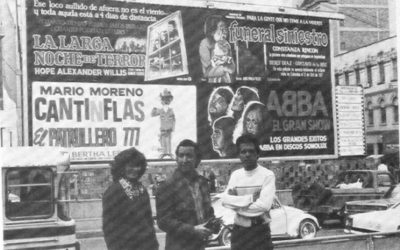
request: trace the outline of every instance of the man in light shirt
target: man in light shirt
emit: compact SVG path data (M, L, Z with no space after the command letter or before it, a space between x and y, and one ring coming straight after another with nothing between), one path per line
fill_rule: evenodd
M231 250L269 250L273 249L269 224L271 220L269 212L271 208L275 194L275 176L273 172L261 166L257 163L260 152L259 144L256 138L252 135L247 134L239 137L236 142L240 160L244 167L232 172L225 194L221 197L224 206L234 210L236 213L234 221L234 225L231 237Z

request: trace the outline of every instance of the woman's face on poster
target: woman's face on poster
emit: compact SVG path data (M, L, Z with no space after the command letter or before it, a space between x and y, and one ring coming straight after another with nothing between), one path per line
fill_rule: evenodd
M248 133L255 135L257 135L261 132L262 114L261 108L256 108L247 112L244 122L245 131Z
M228 103L227 103L225 98L217 93L212 97L212 98L209 111L210 113L220 115L225 114L226 111L228 107Z
M227 30L226 23L223 21L219 21L217 25L216 30L214 33L213 37L215 41L220 41L218 40L226 39L227 35Z
M232 108L231 106L232 111L242 111L244 107L244 103L243 96L239 93L235 95L233 101Z
M220 128L214 128L213 131L211 138L212 139L212 143L214 150L221 150L223 148L224 144L224 134L222 129Z

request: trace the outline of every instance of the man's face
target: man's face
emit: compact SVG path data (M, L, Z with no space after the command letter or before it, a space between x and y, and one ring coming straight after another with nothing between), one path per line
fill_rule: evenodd
M239 146L239 157L241 162L243 163L245 170L251 170L257 167L257 161L259 156L256 149L255 145L252 143L241 143Z
M224 137L223 130L220 128L214 128L212 136L211 135L213 147L216 150L221 150L223 148L224 144Z
M232 107L232 111L242 111L244 107L244 103L243 96L240 94L236 94L234 97Z
M225 113L228 107L228 103L227 103L225 98L222 96L216 93L212 98L210 105L210 107L209 112L213 114L221 115Z
M254 135L258 135L259 134L262 120L261 111L258 107L257 109L250 110L247 114L245 118L245 130L249 133Z
M177 160L178 167L182 172L187 173L193 172L197 166L198 162L196 161L198 160L196 156L194 147L190 146L180 146L178 149L177 156L176 160Z
M124 167L125 175L127 179L132 181L137 180L141 177L140 176L141 167L136 165L132 162L127 162Z

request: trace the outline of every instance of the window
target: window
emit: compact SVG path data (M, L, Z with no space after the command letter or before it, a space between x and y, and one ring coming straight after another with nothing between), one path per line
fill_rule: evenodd
M383 143L377 143L378 153L379 154L383 154Z
M4 106L3 95L3 85L1 80L0 83L0 110L4 110ZM2 77L1 75L0 77Z
M335 85L338 86L339 86L339 74L336 74L335 77Z
M374 144L369 143L368 145L367 143L367 155L371 155L374 154Z
M399 117L398 102L398 98L396 97L394 98L393 99L393 103L392 101L393 107L393 121L396 123L400 122L399 121Z
M392 183L390 176L386 174L380 174L378 175L377 176L377 181L378 187L389 187L393 184Z
M369 103L367 106L368 123L368 125L372 126L373 124L374 126L374 118L372 106L372 103Z
M378 64L380 77L380 81L379 84L384 84L385 82L385 73L384 66L384 62L379 62Z
M371 87L372 85L372 66L368 66L366 67L367 75L367 87Z
M346 50L346 43L345 42L341 42L340 45L340 50L343 50L341 51Z
M380 105L380 123L382 124L386 124L386 110L384 102L384 100L381 100Z
M398 69L397 68L397 58L393 58L395 59L392 59L392 69L393 75L392 80L397 80Z
M280 209L281 207L277 199L275 197L273 201L272 208L270 209Z
M347 72L349 71L345 72L345 84L346 86L350 85L349 78L349 72Z
M51 169L27 168L22 168L20 169L15 169L7 171L6 176L7 197L8 197L6 208L6 216L11 220L29 219L38 218L46 218L51 217L54 212L52 182L53 184L53 174Z
M361 84L360 75L360 69L358 68L356 69L355 70L356 84L356 85L360 85Z

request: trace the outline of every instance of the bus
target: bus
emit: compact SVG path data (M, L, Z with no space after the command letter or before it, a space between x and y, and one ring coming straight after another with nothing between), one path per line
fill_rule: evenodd
M70 216L69 206L70 172L68 172L70 165L69 155L67 151L59 148L35 147L9 147L11 148L0 148L0 162L2 174L2 205L4 249L62 249L66 250L79 249L80 245L76 238L75 222Z

